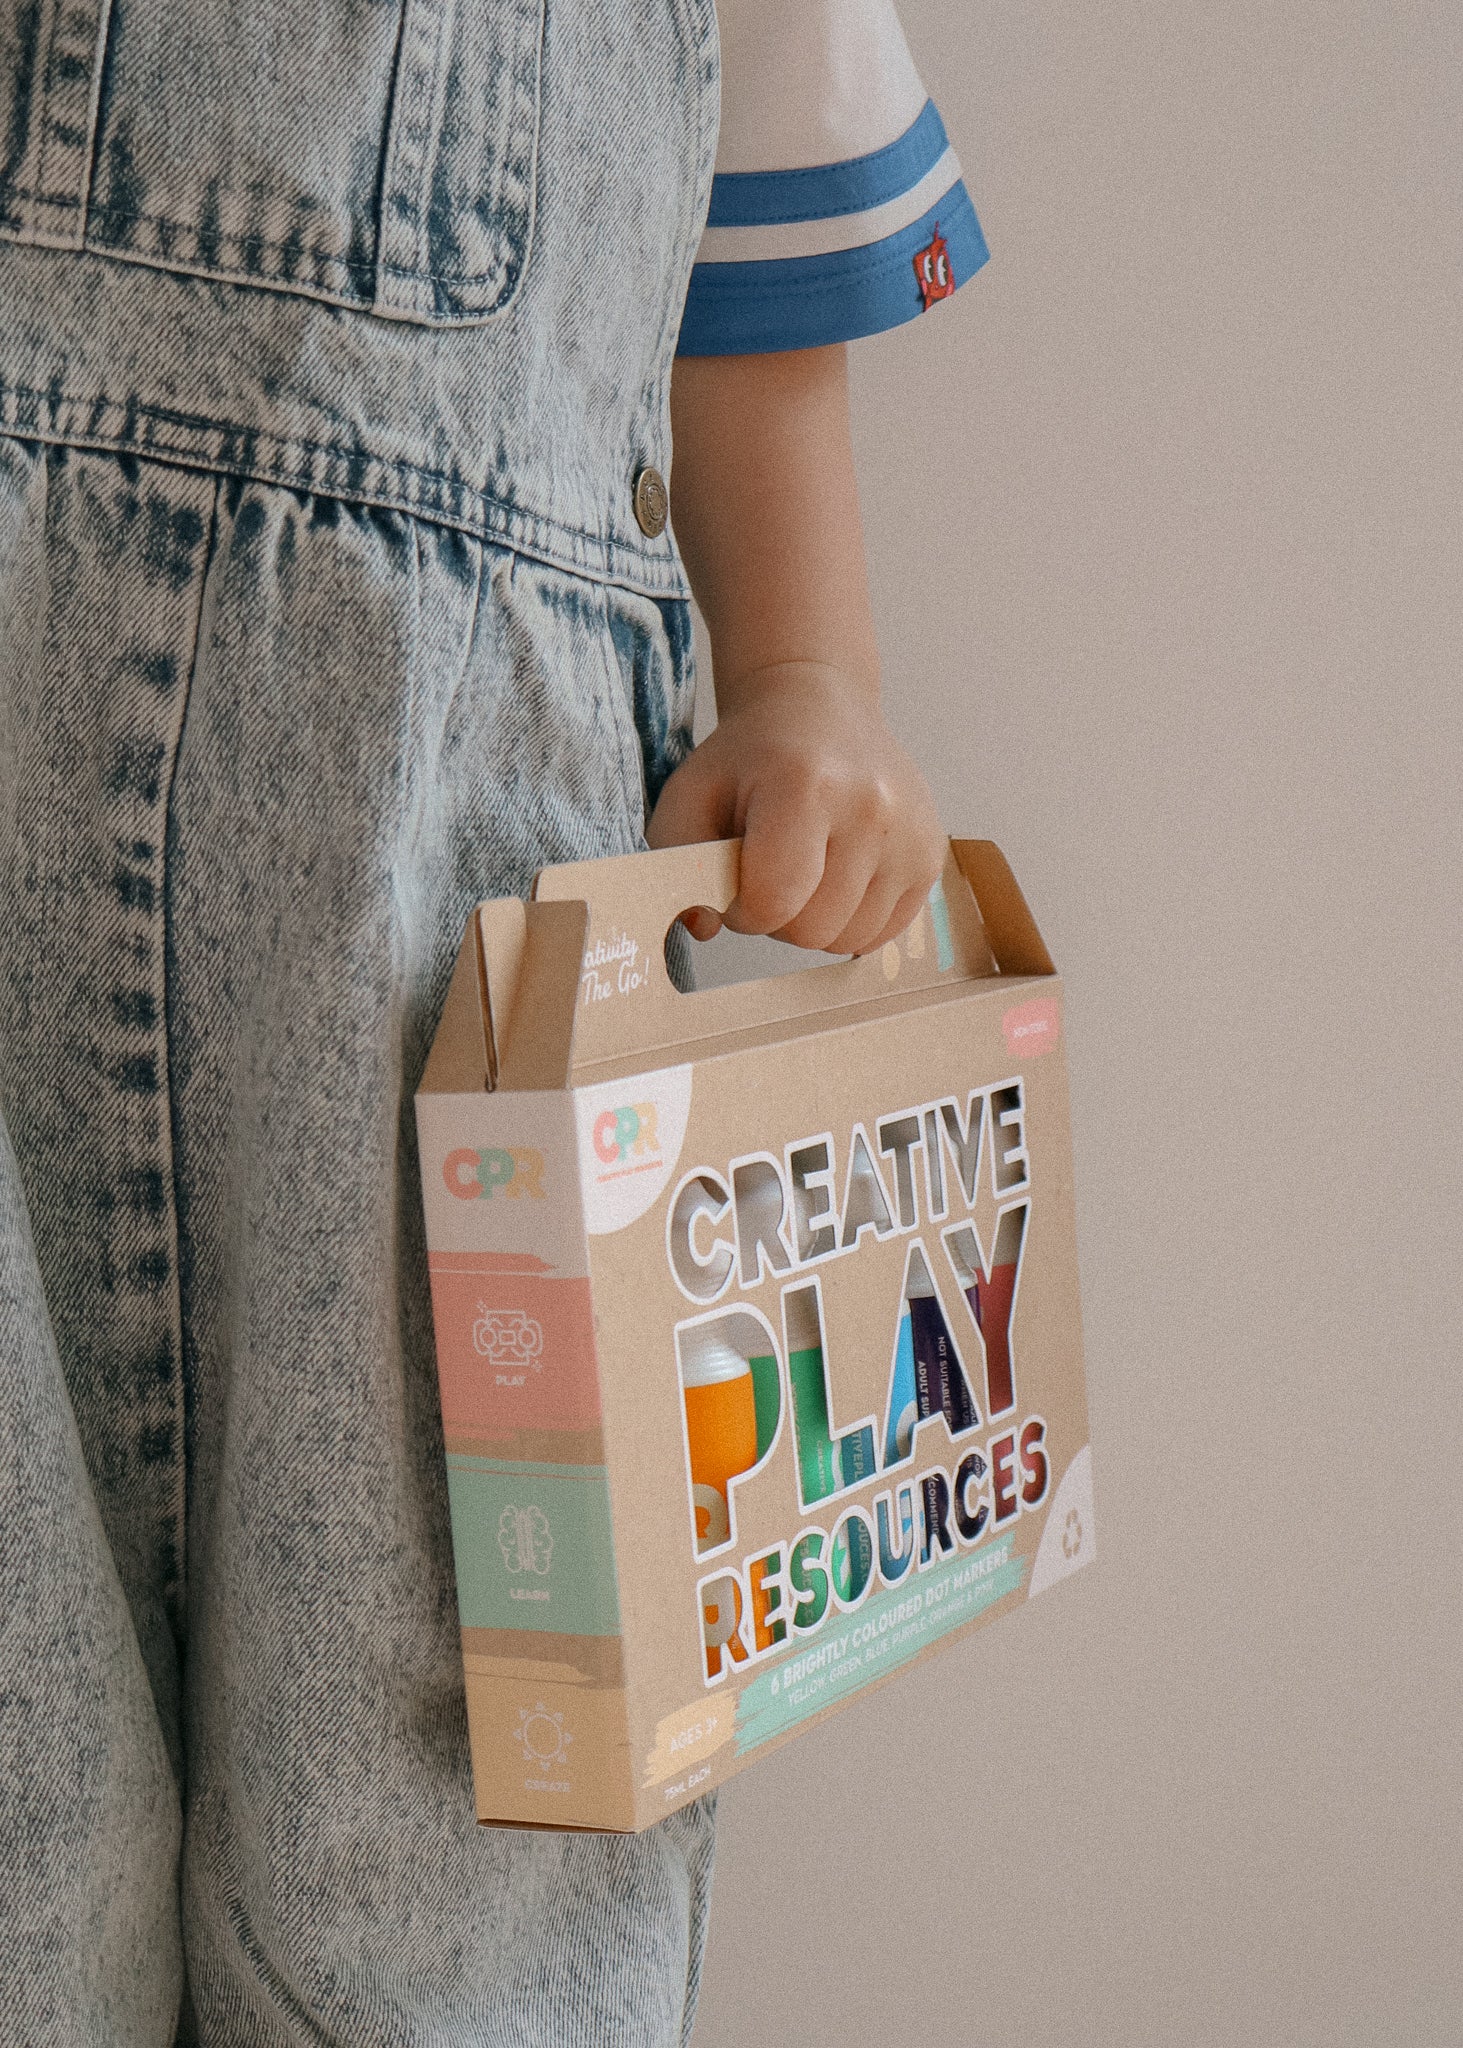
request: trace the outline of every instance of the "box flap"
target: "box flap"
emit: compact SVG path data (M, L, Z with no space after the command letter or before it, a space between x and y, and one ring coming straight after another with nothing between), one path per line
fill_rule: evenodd
M420 1092L435 1094L478 1092L488 1085L492 1058L485 1028L485 1011L477 919L470 920L461 945L443 1009L420 1085Z
M984 928L1002 975L1049 976L1057 970L1006 858L993 842L978 840L952 840L952 853L980 907Z
M584 901L529 902L507 899L481 906L478 918L484 956L485 1015L494 1084L501 1089L528 1091L563 1089L569 1082L573 1057L579 992L589 913Z

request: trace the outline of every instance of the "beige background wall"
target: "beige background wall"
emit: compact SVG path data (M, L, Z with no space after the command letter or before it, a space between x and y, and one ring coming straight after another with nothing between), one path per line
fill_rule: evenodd
M995 836L1011 854L1067 977L1101 1554L1097 1568L762 1763L725 1792L719 1887L697 2048L874 2043L1106 2048L1457 2048L1463 2041L1463 1344L1461 657L1463 14L1454 0L1148 0L903 0L907 29L964 158L995 260L955 305L857 351L860 457L892 721L926 764L952 828Z

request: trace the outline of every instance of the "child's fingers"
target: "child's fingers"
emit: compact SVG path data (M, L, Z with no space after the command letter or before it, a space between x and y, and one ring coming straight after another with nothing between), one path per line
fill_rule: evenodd
M739 893L725 916L727 925L741 934L784 934L784 930L810 900L822 880L828 848L827 825L821 811L784 783L774 781L759 785L751 795L743 825Z
M858 954L872 951L879 944L898 904L907 892L907 869L903 866L896 869L886 862L873 875L851 918L824 950L842 954Z
M874 937L863 944L861 950L866 953L874 953L884 945L897 938L911 925L928 899L929 889L922 885L907 889L899 898L892 913L885 924Z
M816 889L798 913L778 931L777 936L805 948L830 951L841 950L839 935L858 914L879 867L882 848L878 837L862 831L836 832L828 841L822 876Z
M888 800L872 786L836 802L817 777L779 763L779 772L743 779L736 756L721 764L717 732L669 777L647 827L647 842L655 849L705 840L742 833L740 889L724 920L731 929L747 934L771 934L804 948L842 953L871 952L902 931L918 912L927 890L924 871L936 875L944 843L934 850L937 831L922 832L918 817L890 815ZM694 938L710 938L724 919L707 909L684 918ZM738 819L742 791L746 790L745 813Z
M825 944L825 950L843 954L870 953L904 930L918 912L940 867L919 830L897 831L884 845L883 856L857 907L843 929Z

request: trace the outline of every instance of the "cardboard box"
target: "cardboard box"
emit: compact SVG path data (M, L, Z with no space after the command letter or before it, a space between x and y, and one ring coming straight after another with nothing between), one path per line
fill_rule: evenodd
M645 1827L856 1696L1076 1569L1095 1554L1059 981L1005 860L988 842L959 842L916 925L879 954L755 983L685 995L666 973L664 938L678 912L733 899L739 848L731 842L544 870L531 900L485 903L470 924L417 1104L476 1798L484 1822L625 1830Z

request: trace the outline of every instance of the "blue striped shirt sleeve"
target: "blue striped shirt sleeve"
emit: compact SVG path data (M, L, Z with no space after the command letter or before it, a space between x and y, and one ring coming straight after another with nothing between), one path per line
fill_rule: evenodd
M689 286L679 345L683 354L753 353L812 347L859 337L901 324L951 295L986 263L988 247L938 111L928 100L912 124L896 140L879 149L838 162L782 170L718 173L714 179L709 216Z

